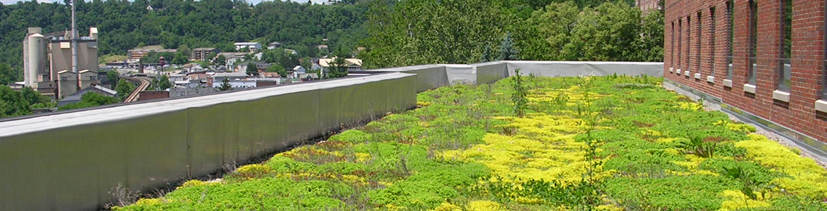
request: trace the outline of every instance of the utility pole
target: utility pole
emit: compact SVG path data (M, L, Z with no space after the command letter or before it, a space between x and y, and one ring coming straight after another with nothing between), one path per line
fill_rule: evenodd
M77 88L76 92L81 90L81 81L82 77L78 69L78 36L76 22L75 9L75 5L78 0L72 0L71 12L72 26L71 34L72 44L72 72L76 73L77 81Z

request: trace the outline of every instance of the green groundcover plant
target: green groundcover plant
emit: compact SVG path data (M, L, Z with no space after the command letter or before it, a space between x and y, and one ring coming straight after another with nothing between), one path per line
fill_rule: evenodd
M823 210L827 208L822 202L827 198L827 171L810 159L799 156L798 152L754 133L754 127L730 121L725 113L705 111L702 105L660 87L661 78L614 76L565 78L522 77L517 85L512 77L493 84L448 86L418 94L418 109L387 116L363 126L345 131L317 144L298 147L286 152L277 154L267 161L240 167L220 180L205 181L193 180L184 183L174 191L157 198L146 198L115 210ZM514 112L514 92L525 92L524 111Z

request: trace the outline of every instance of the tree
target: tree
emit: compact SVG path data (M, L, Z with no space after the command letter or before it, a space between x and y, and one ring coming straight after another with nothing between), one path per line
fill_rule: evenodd
M0 118L5 117L17 116L30 114L30 108L28 102L24 100L22 94L13 90L9 86L0 85Z
M26 101L27 104L32 105L40 103L46 103L50 101L52 101L47 97L41 95L41 94L30 87L23 87L20 91L22 99Z
M86 92L81 97L81 101L74 103L65 105L59 108L59 110L66 110L83 108L92 107L117 103L119 102L119 99L117 98L107 96L94 92Z
M570 43L572 32L577 24L578 15L581 11L576 4L570 1L565 2L548 4L544 9L533 12L529 18L517 24L514 36L516 40L515 45L520 51L522 59L535 60L578 60L573 53L566 51L566 45Z
M154 91L159 90L158 85L159 87L159 80L157 78L153 78L150 83L150 86L145 90L150 91Z
M222 42L216 44L216 48L220 49L221 52L236 52L236 49L233 43L229 42Z
M488 45L486 45L485 49L482 54L481 58L479 62L482 63L488 62L492 60L491 55L491 47Z
M252 76L258 76L258 68L255 63L249 62L251 63L247 63L247 75Z
M310 71L312 67L311 58L308 57L304 57L300 63L300 64L306 71Z
M191 49L185 44L181 45L177 48L177 53L181 53L182 54L188 59L189 55L191 55Z
M113 70L114 71L108 71L107 74L107 78L111 85L110 87L113 88L117 86L119 78L119 74L118 72Z
M640 10L627 4L622 2L618 3L606 2L595 8L585 8L578 16L578 23L590 23L588 24L579 24L575 26L569 44L565 47L572 57L582 61L635 61L640 58L636 41L641 38L640 34L641 20Z
M188 58L185 54L181 52L176 52L178 53L175 53L173 58L171 62L172 64L176 64L181 65L185 64L188 62Z
M18 74L7 64L4 63L0 64L0 85L6 85L17 81L17 76Z
M348 72L348 66L346 65L346 61L344 57L336 57L332 63L330 65L328 69L325 73L324 78L338 78L347 76Z
M502 60L519 60L518 56L518 52L514 47L513 41L510 33L507 33L501 44L500 49L500 55L499 59Z
M21 98L28 104L30 108L48 108L55 107L55 105L51 98L42 95L30 87L24 87L20 90Z
M641 54L636 60L640 61L655 62L662 62L663 60L664 27L663 12L650 12L644 17L643 24L641 31L642 36L638 39L640 44L638 49ZM784 40L788 42L790 40Z
M276 72L282 77L287 77L287 73L286 69L282 66L278 65L270 65L272 66L268 67L267 72Z
M220 55L216 58L215 59L214 64L221 66L225 65L226 63L226 57L224 55Z
M171 83L169 81L169 77L168 79L167 75L162 75L160 79L158 81L158 86L157 84L158 90L165 90L172 87Z
M505 26L512 22L513 17L505 12L501 1L477 0L449 0L435 1L413 0L407 1L385 0L377 0L372 3L368 14L367 29L368 37L365 42L367 50L359 54L366 68L375 68L401 66L434 63L473 63L479 61L484 46L492 44L500 40Z
M134 84L123 79L120 79L117 84L116 89L118 96L121 101L125 100L135 89L136 88Z
M279 61L279 64L285 68L286 69L291 69L298 65L299 65L299 61L300 57L296 54L290 53L291 52L282 51L282 56Z
M233 88L229 82L229 81L228 77L225 77L222 83L218 88L219 91L225 91L232 90Z
M578 8L576 2L553 3L546 6L544 10L535 11L527 20L521 21L516 28L514 36L516 49L520 49L520 58L534 60L627 61L662 61L663 49L663 17L661 12L650 12L642 19L640 10L622 1L616 3L607 1L594 8Z

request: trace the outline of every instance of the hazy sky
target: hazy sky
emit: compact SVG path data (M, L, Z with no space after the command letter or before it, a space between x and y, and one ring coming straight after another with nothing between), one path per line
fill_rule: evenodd
M22 0L0 0L4 5L7 5L16 3ZM267 0L247 0L248 3L258 4L259 2L264 1L269 1ZM36 0L39 2L53 2L57 1L59 2L63 2L63 0ZM310 0L315 3L320 3L327 2L327 0ZM305 2L308 0L295 0L293 1L301 2ZM32 1L30 0L24 0L27 1Z

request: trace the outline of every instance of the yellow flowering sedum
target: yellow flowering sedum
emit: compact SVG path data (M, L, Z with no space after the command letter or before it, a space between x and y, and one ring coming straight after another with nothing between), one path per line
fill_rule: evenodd
M754 160L764 166L772 168L775 171L788 175L788 177L779 177L772 182L779 184L788 191L810 197L823 198L827 197L827 171L816 163L811 159L802 157L784 146L763 136L755 134L749 134L750 140L742 141L735 144L736 146L746 148L748 153L749 158Z
M771 205L764 201L758 200L754 200L745 195L741 192L736 190L727 190L722 193L721 192L720 196L729 199L723 202L720 211L732 211L739 210L747 208L753 208L770 207Z
M503 210L500 204L495 202L489 201L473 201L468 204L467 210L472 211L498 211Z
M515 179L522 181L530 179L550 181L560 180L566 183L572 183L580 181L588 164L584 159L585 152L581 149L586 148L585 143L574 141L575 134L585 130L585 126L580 120L567 117L566 118L541 114L532 114L522 118L511 118L512 123L507 126L516 128L520 132L514 136L495 134L487 134L484 138L485 144L480 144L465 150L451 150L442 152L441 156L446 159L458 159L464 161L482 163L492 170L493 175L497 175L507 180Z
M460 207L448 202L444 202L439 206L432 210L435 211L462 211L464 210Z

